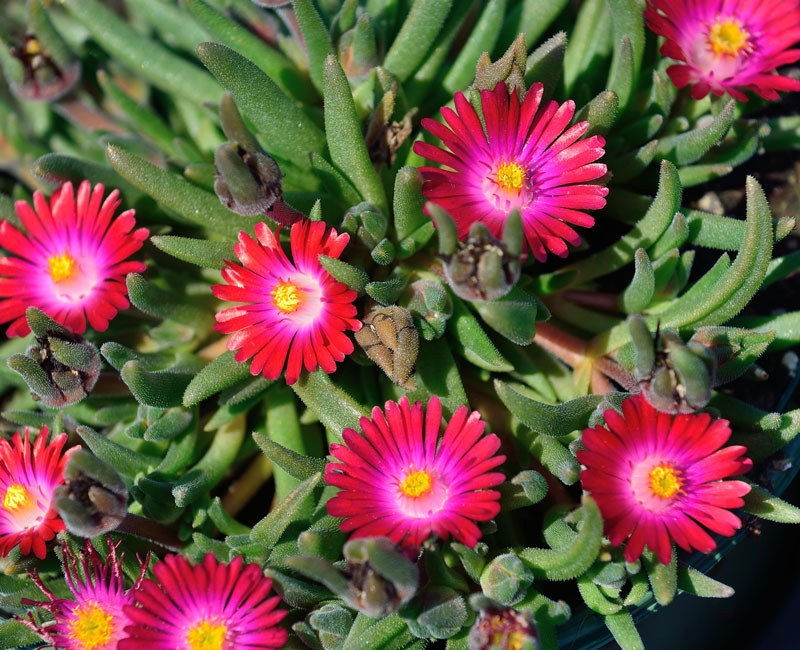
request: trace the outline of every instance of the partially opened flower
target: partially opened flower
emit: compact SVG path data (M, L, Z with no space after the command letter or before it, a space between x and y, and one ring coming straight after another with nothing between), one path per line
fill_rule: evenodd
M705 97L710 91L719 96L726 92L735 99L748 101L744 91L751 91L768 100L779 99L779 91L800 91L800 81L772 73L778 67L800 60L800 49L789 49L800 40L800 3L796 0L648 0L645 15L648 27L666 40L661 47L661 54L681 62L666 69L676 88L691 86L691 94L696 100Z
M148 563L140 563L140 576L129 589L125 588L122 567L123 554L117 556L117 546L122 542L109 543L109 553L104 562L87 538L85 542L85 550L77 557L70 551L67 545L63 546L63 563L66 582L72 594L70 598L59 598L44 586L37 574L33 574L33 579L50 601L39 602L23 599L22 604L40 607L49 611L56 620L44 627L35 624L32 615L24 622L55 648L67 650L117 650L118 642L127 636L123 629L131 623L123 607L133 604L133 592L140 587Z
M433 534L447 540L450 536L472 548L482 535L475 522L487 521L499 513L499 491L490 489L504 482L504 475L494 470L505 461L505 456L495 454L500 446L500 440L493 434L483 436L485 425L477 411L469 412L466 406L459 406L440 437L442 410L439 399L433 396L425 409L420 401L411 406L406 396L397 403L387 400L384 413L378 406L372 410L372 419L362 417L359 423L364 435L347 428L342 434L345 444L331 444L331 454L341 462L326 465L325 481L342 490L326 504L330 516L346 518L339 526L354 537L384 536L405 547L419 546Z
M422 194L448 211L458 225L460 238L464 240L473 222L482 221L496 237L500 238L505 221L512 209L520 209L525 237L535 258L544 261L548 251L564 258L568 252L567 243L578 245L581 238L571 226L591 227L595 220L584 210L604 208L608 188L591 183L606 174L606 166L596 162L604 153L605 140L599 135L580 140L590 126L584 121L567 128L575 112L575 104L571 99L560 106L555 100L542 106L543 86L538 82L531 87L521 105L516 92L509 93L502 81L493 91L481 90L481 105L486 126L485 131L472 105L460 92L455 95L456 112L447 107L440 109L448 127L430 118L422 119L422 126L439 138L449 151L421 141L413 144L416 153L445 167L420 167L425 180Z
M232 335L228 341L228 349L237 350L236 359L239 363L252 358L250 371L254 375L262 374L267 379L277 379L286 365L286 381L290 384L296 382L303 367L310 372L320 367L329 374L355 348L345 332L359 330L362 324L356 319L355 292L333 278L319 263L319 254L339 258L349 239L347 234L338 234L322 222L303 221L293 224L290 233L292 261L287 258L278 239L280 228L274 234L263 222L257 225L255 231L257 241L241 231L235 251L243 266L227 261L221 275L228 284L212 286L213 294L223 300L247 303L240 306L224 309L217 314L217 331Z
M118 191L114 190L103 200L104 187L98 183L93 190L89 181L82 181L75 196L71 182L66 183L52 194L49 204L40 192L34 192L33 207L24 201L17 201L15 209L27 233L22 233L9 222L0 219L0 245L13 255L0 258L0 323L11 322L7 330L7 336L26 336L30 331L24 311L32 305L79 335L86 331L86 320L97 331L104 331L119 311L129 306L125 278L128 273L145 271L145 264L127 259L139 250L150 232L144 228L135 229L134 210L127 210L115 218L114 213L120 204Z
M286 630L277 626L287 613L276 608L280 600L279 596L268 597L272 583L255 563L243 566L242 556L238 556L230 564L220 563L209 552L201 564L193 566L181 555L168 555L153 567L154 579L146 579L133 595L139 606L127 605L123 610L132 622L126 629L128 637L119 642L118 650L266 650L283 647L287 637Z
M731 434L729 422L723 419L712 420L709 414L683 414L674 416L656 410L638 393L622 403L623 416L613 410L604 411L606 427L598 426L584 431L582 441L585 449L577 452L578 461L587 467L581 473L582 486L594 497L603 515L605 532L613 546L626 541L625 556L629 562L639 558L645 545L665 564L670 562L672 540L685 550L712 551L717 544L700 524L718 534L730 536L742 525L740 519L728 510L743 506L743 497L751 488L743 481L722 479L743 474L752 469L752 462L743 456L747 448L740 446L723 447Z
M52 506L54 490L64 482L63 471L68 456L76 447L62 455L62 450L67 438L66 433L59 434L51 443L47 445L48 429L44 425L31 448L27 427L24 440L17 430L10 443L4 439L0 440L0 555L6 556L13 547L19 546L21 554L28 555L31 551L42 560L46 554L46 543L66 527Z

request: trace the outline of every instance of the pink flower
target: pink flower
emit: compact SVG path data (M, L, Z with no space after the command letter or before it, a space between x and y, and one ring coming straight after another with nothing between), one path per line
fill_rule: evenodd
M581 238L568 224L591 228L595 220L583 210L604 208L608 188L588 182L597 180L606 173L606 165L595 163L604 153L604 139L599 135L578 141L589 127L588 122L581 122L567 129L575 111L575 103L570 100L561 105L553 101L541 107L543 88L539 82L531 87L521 105L516 92L512 92L510 99L505 84L501 81L493 91L481 91L481 103L486 125L485 132L472 105L460 92L455 95L456 112L444 106L441 112L449 128L431 118L422 119L422 126L440 139L450 151L419 141L414 144L414 152L443 166L419 168L425 179L422 194L449 212L459 227L459 235L462 240L476 221L482 221L496 237L500 238L506 218L513 209L520 209L525 236L535 259L545 261L548 251L565 258L568 251L566 242L578 246Z
M359 422L363 435L349 428L343 431L344 444L331 444L331 454L341 462L326 465L325 481L342 490L326 504L330 516L346 518L339 526L345 532L354 531L352 537L384 536L405 547L420 546L432 533L446 540L451 537L472 548L482 536L476 522L488 521L499 512L499 492L489 489L505 481L503 473L491 471L504 462L505 456L495 456L501 441L493 434L482 436L485 426L478 412L469 413L466 406L459 406L440 438L442 411L439 399L433 396L425 409L420 401L411 406L406 396L398 403L386 401L385 413L375 406L371 420L363 416Z
M338 258L349 240L348 234L338 235L333 228L328 229L323 222L304 221L293 224L290 233L292 261L287 258L279 243L279 227L275 234L262 222L255 227L256 241L242 231L235 251L243 266L228 262L221 275L228 284L212 286L213 294L223 300L249 303L220 311L217 315L216 331L227 334L232 333L227 345L229 350L237 350L236 359L239 363L252 358L251 373L270 379L278 379L285 365L287 384L296 382L303 366L309 373L320 367L327 373L335 372L337 362L341 362L355 347L344 331L357 331L363 325L356 319L355 292L336 280L319 264L318 257L322 255Z
M703 99L710 91L719 96L725 93L740 101L749 100L743 91L751 91L767 100L779 99L779 91L800 91L800 81L772 73L778 67L800 60L800 49L789 49L800 40L800 3L796 0L647 0L647 8L644 15L651 30L666 39L660 50L661 54L681 62L668 68L667 72L676 87L681 88L691 85L692 98Z
M31 450L29 434L26 426L24 441L17 430L10 443L4 439L0 440L0 555L5 557L13 547L18 546L22 555L28 555L32 550L39 559L44 559L46 552L46 543L66 527L52 506L54 490L64 482L63 471L69 455L79 447L74 447L65 454L61 453L68 436L64 433L57 435L51 444L47 445L48 429L45 425L39 433Z
M0 258L0 323L12 321L6 332L8 336L26 336L30 331L25 316L26 308L33 305L75 333L82 334L86 329L86 319L95 331L105 331L116 314L129 306L125 278L128 273L145 271L145 264L127 259L139 250L150 232L145 228L135 229L134 210L127 210L114 219L113 214L121 202L116 189L103 201L104 188L100 183L92 189L89 181L83 181L78 188L77 199L69 182L53 193L49 204L40 192L34 192L34 208L24 201L17 201L15 209L28 234L23 234L7 221L0 220L0 245L14 255Z
M121 542L113 543L109 540L109 554L103 563L88 538L85 542L85 551L77 558L71 552L65 542L63 546L63 564L66 581L73 598L59 598L44 586L36 573L32 574L32 578L50 601L39 602L23 599L22 604L40 607L49 611L55 619L53 623L44 627L36 625L32 616L24 623L47 641L50 647L68 650L116 650L118 642L127 636L123 629L131 622L123 610L125 606L133 604L133 592L140 587L148 562L140 563L140 576L130 589L125 589L122 569L123 553L118 557L116 553L117 547Z
M268 597L272 582L255 563L243 566L242 556L237 556L230 564L219 563L210 552L200 564L193 566L181 555L168 555L152 569L156 580L146 579L134 594L138 606L126 605L123 610L132 623L126 629L128 637L119 641L118 650L269 650L283 647L287 637L286 630L277 626L288 612L275 609L280 601L279 596Z
M743 456L747 448L740 446L722 447L731 435L729 421L722 419L714 420L707 414L685 414L673 416L656 410L638 393L622 403L623 416L613 410L604 411L606 427L598 426L584 431L582 441L585 449L577 452L578 461L587 467L581 473L582 487L594 497L604 518L605 532L613 546L626 540L625 557L628 562L639 558L645 545L665 564L670 562L672 540L685 550L712 551L717 545L699 523L718 534L729 536L742 526L739 518L728 510L743 506L742 497L750 491L750 486L742 481L723 481L719 479L744 474L752 468L752 462Z

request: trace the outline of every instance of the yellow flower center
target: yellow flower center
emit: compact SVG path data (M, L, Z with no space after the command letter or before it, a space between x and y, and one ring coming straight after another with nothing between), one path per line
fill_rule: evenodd
M498 168L496 174L496 183L502 188L506 190L520 190L524 185L526 178L526 174L523 168L512 162L507 163L502 163Z
M409 473L400 485L400 488L405 495L412 497L416 497L423 496L431 491L433 482L432 476L428 473L424 471L414 471Z
M302 293L295 285L286 282L278 285L271 293L274 305L280 310L287 313L297 310L301 301Z
M73 612L74 619L69 626L69 637L82 650L93 650L108 643L113 631L113 617L103 609L94 600L78 606Z
M187 635L187 642L192 650L223 650L227 630L226 626L222 624L214 624L207 621L203 621L191 628Z
M30 504L29 494L23 486L18 484L12 484L7 490L3 498L2 503L3 509L12 511L20 509Z
M743 50L747 51L749 47L748 39L750 34L744 29L739 21L735 19L728 19L723 21L719 19L709 29L708 40L716 55L727 55L736 56Z
M664 498L670 498L679 493L683 493L682 487L683 483L680 471L673 469L672 465L661 463L652 469L649 474L650 487L654 495Z
M65 253L48 258L49 272L54 282L60 282L71 277L77 269L76 261L70 256L69 251Z

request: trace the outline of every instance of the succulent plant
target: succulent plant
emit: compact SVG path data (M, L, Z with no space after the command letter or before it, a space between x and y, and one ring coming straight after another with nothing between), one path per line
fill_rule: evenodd
M800 510L774 495L792 476L775 469L776 453L797 458L797 379L780 376L779 353L800 344L800 308L790 287L780 313L771 309L769 286L789 286L799 266L794 217L773 212L753 167L773 152L800 149L800 116L786 114L778 93L800 89L795 69L782 76L774 68L793 62L797 32L781 28L765 0L748 0L750 17L685 12L686 3L661 0L291 0L7 0L0 36L0 249L0 320L7 329L0 351L0 453L1 648L37 647L42 641L140 649L149 638L198 650L238 650L250 634L254 647L335 650L441 648L479 650L598 647L581 635L587 610L624 650L644 647L633 620L682 593L727 598L733 590L693 567L701 552L719 560L742 533L742 514L800 524ZM712 213L698 206L699 191L723 180L744 190L741 208ZM89 601L75 584L119 584L119 602ZM796 0L776 0L783 16L799 17ZM156 599L173 613L158 632ZM185 607L195 591L203 591L202 611ZM79 561L101 573L77 579Z

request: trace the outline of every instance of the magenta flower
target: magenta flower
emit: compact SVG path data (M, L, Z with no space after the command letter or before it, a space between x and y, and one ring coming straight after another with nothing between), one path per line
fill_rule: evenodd
M49 203L39 191L34 193L34 207L23 201L16 202L16 211L27 232L23 234L7 221L0 220L0 246L14 255L0 258L0 323L12 321L6 332L9 337L27 335L30 330L25 317L26 308L33 305L75 333L82 334L86 329L86 320L97 331L105 331L116 314L129 306L125 278L128 273L145 271L145 264L127 259L139 250L150 233L146 228L135 229L134 210L127 210L114 219L114 213L120 204L119 193L116 189L103 201L104 187L99 184L92 189L88 180L80 184L76 197L69 182L54 192Z
M61 455L68 436L64 433L57 435L51 444L47 445L48 429L45 425L38 434L32 449L26 427L24 441L17 430L10 444L6 439L0 439L0 555L5 557L13 547L18 546L22 555L28 555L32 551L40 559L44 559L46 552L46 542L52 540L57 533L65 529L65 525L52 505L54 490L64 482L63 469L69 456L78 446Z
M605 140L599 135L578 141L590 126L585 120L567 129L575 111L575 103L570 100L561 105L553 101L541 107L543 88L539 82L531 87L521 105L515 91L510 98L504 83L500 82L493 91L481 91L481 103L486 126L485 133L473 106L460 92L455 95L456 111L444 106L441 112L449 128L431 118L422 119L422 126L439 138L449 151L421 141L414 143L414 152L443 166L419 168L425 179L422 194L448 211L458 225L460 239L465 238L473 222L480 221L499 239L506 219L513 209L520 209L525 236L535 259L545 261L548 251L563 258L568 254L567 243L577 246L581 239L570 225L591 227L595 220L583 210L604 208L607 188L591 183L606 174L606 165L594 162L604 154Z
M125 589L122 568L123 553L118 558L116 551L120 541L115 544L109 541L109 553L104 563L100 558L88 538L85 542L85 549L77 559L64 543L63 548L63 563L66 581L72 594L72 598L59 598L45 587L36 573L32 574L33 579L50 601L40 602L23 599L22 604L40 607L49 611L56 620L45 627L36 625L32 616L22 621L48 642L50 647L68 650L117 650L118 642L127 636L123 630L130 622L123 607L133 604L133 592L140 587L148 562L140 563L141 571L138 579L129 590Z
M742 481L720 481L724 478L744 474L752 468L752 462L743 456L747 448L740 446L723 447L731 434L729 422L723 419L714 420L707 414L685 414L674 416L656 410L638 393L622 403L623 416L613 410L604 411L606 427L598 426L584 431L582 439L585 450L577 451L577 459L586 467L581 474L582 487L596 500L604 519L605 532L613 546L626 540L625 557L628 562L639 558L645 545L665 564L670 563L671 539L686 550L712 551L717 545L700 524L718 534L730 536L741 526L740 519L728 510L743 506L742 497L750 491L750 486Z
M230 564L219 563L210 552L200 564L193 566L181 555L168 555L152 568L156 580L146 579L133 595L139 606L125 605L124 611L132 623L125 629L129 636L118 643L118 650L269 650L283 647L287 637L287 631L277 625L288 612L275 609L280 601L279 596L268 597L272 582L255 563L243 566L242 556L237 556Z
M331 454L341 462L326 465L325 481L342 490L326 504L330 516L346 518L339 526L345 532L354 531L352 537L384 536L406 547L419 547L432 533L445 540L451 537L472 548L482 536L476 522L488 521L499 512L499 491L487 489L503 483L504 474L492 471L504 462L505 456L495 454L500 446L500 440L493 434L482 436L485 426L478 412L469 413L466 406L458 407L440 438L442 411L440 400L433 396L425 409L420 401L411 406L406 396L398 402L386 401L385 413L375 406L371 420L363 416L359 423L364 435L347 428L342 433L345 445L331 444Z
M228 261L221 274L228 284L212 286L213 294L223 300L249 303L219 311L215 330L224 334L233 333L227 344L229 350L237 350L236 359L240 363L252 358L251 373L270 379L278 378L286 365L286 380L289 385L296 382L303 367L310 372L320 367L327 373L335 372L337 362L341 362L355 347L344 331L357 331L363 325L356 318L356 307L352 304L358 294L333 278L318 262L319 254L339 258L349 239L349 234L338 234L322 222L303 221L293 224L290 234L292 261L287 258L279 243L279 228L275 234L262 222L255 227L256 241L242 231L235 251L243 267Z
M719 96L725 93L740 101L749 100L743 91L750 91L768 100L778 100L780 91L800 91L800 81L772 73L778 67L800 60L800 49L789 49L800 40L800 3L796 0L648 0L645 15L649 29L666 39L660 50L661 54L680 62L667 68L667 72L676 87L681 88L691 85L692 98L704 98L710 91Z

